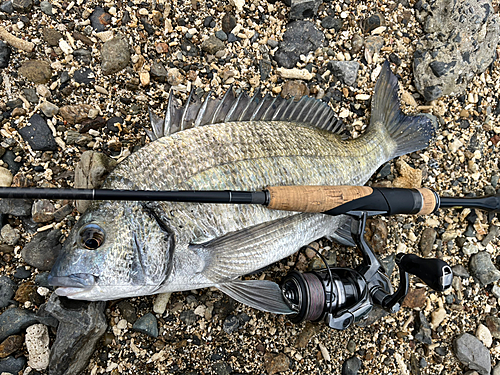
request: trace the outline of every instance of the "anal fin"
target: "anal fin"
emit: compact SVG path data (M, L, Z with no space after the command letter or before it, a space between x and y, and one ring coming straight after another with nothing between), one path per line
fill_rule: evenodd
M235 280L233 281L216 285L217 288L235 300L251 307L263 311L278 314L293 314L294 312L284 300L280 286L274 282L266 280Z

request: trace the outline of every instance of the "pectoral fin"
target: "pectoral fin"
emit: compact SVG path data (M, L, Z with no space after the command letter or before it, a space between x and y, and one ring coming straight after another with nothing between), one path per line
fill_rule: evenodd
M274 282L266 280L234 280L234 281L222 284L216 285L217 288L237 301L256 309L277 314L292 314L294 312L285 301L282 295L281 288Z

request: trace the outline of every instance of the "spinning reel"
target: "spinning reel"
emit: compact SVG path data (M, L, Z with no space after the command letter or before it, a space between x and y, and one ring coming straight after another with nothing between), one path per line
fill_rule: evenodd
M351 211L346 214L352 217L351 232L354 241L362 253L363 263L355 269L347 268L329 267L324 258L319 254L327 268L305 273L291 271L283 280L281 286L283 297L295 313L289 317L292 322L299 323L306 320L313 321L324 321L329 327L339 330L344 330L354 323L363 320L377 304L390 313L398 312L409 288L409 273L419 277L423 282L436 291L444 291L451 286L453 275L451 268L447 263L439 259L424 259L412 254L397 253L396 260L400 276L399 285L395 293L386 271L364 239L364 234L367 217L381 213L366 211Z

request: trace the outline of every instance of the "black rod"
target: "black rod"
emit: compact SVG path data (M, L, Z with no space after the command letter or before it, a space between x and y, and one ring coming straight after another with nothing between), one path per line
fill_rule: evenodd
M468 198L446 197L440 197L440 208L468 208L484 210L494 212L500 212L500 194L496 194L498 195L485 197Z
M264 191L248 192L250 191L213 191L209 190L189 191L159 191L137 190L92 189L68 189L46 188L16 188L4 187L0 189L0 198L9 199L60 199L83 200L110 200L133 201L166 201L183 202L202 203L267 204L268 200L268 194Z

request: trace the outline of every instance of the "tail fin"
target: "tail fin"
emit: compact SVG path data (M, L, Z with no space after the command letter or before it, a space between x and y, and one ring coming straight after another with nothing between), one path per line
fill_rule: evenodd
M397 146L391 158L393 158L419 150L428 146L435 135L438 125L437 119L433 116L428 114L421 114L413 116L406 116L401 110L398 95L398 81L396 77L390 69L388 61L386 61L383 66L376 84L372 101L371 116L370 124L382 123L391 137L396 142Z

